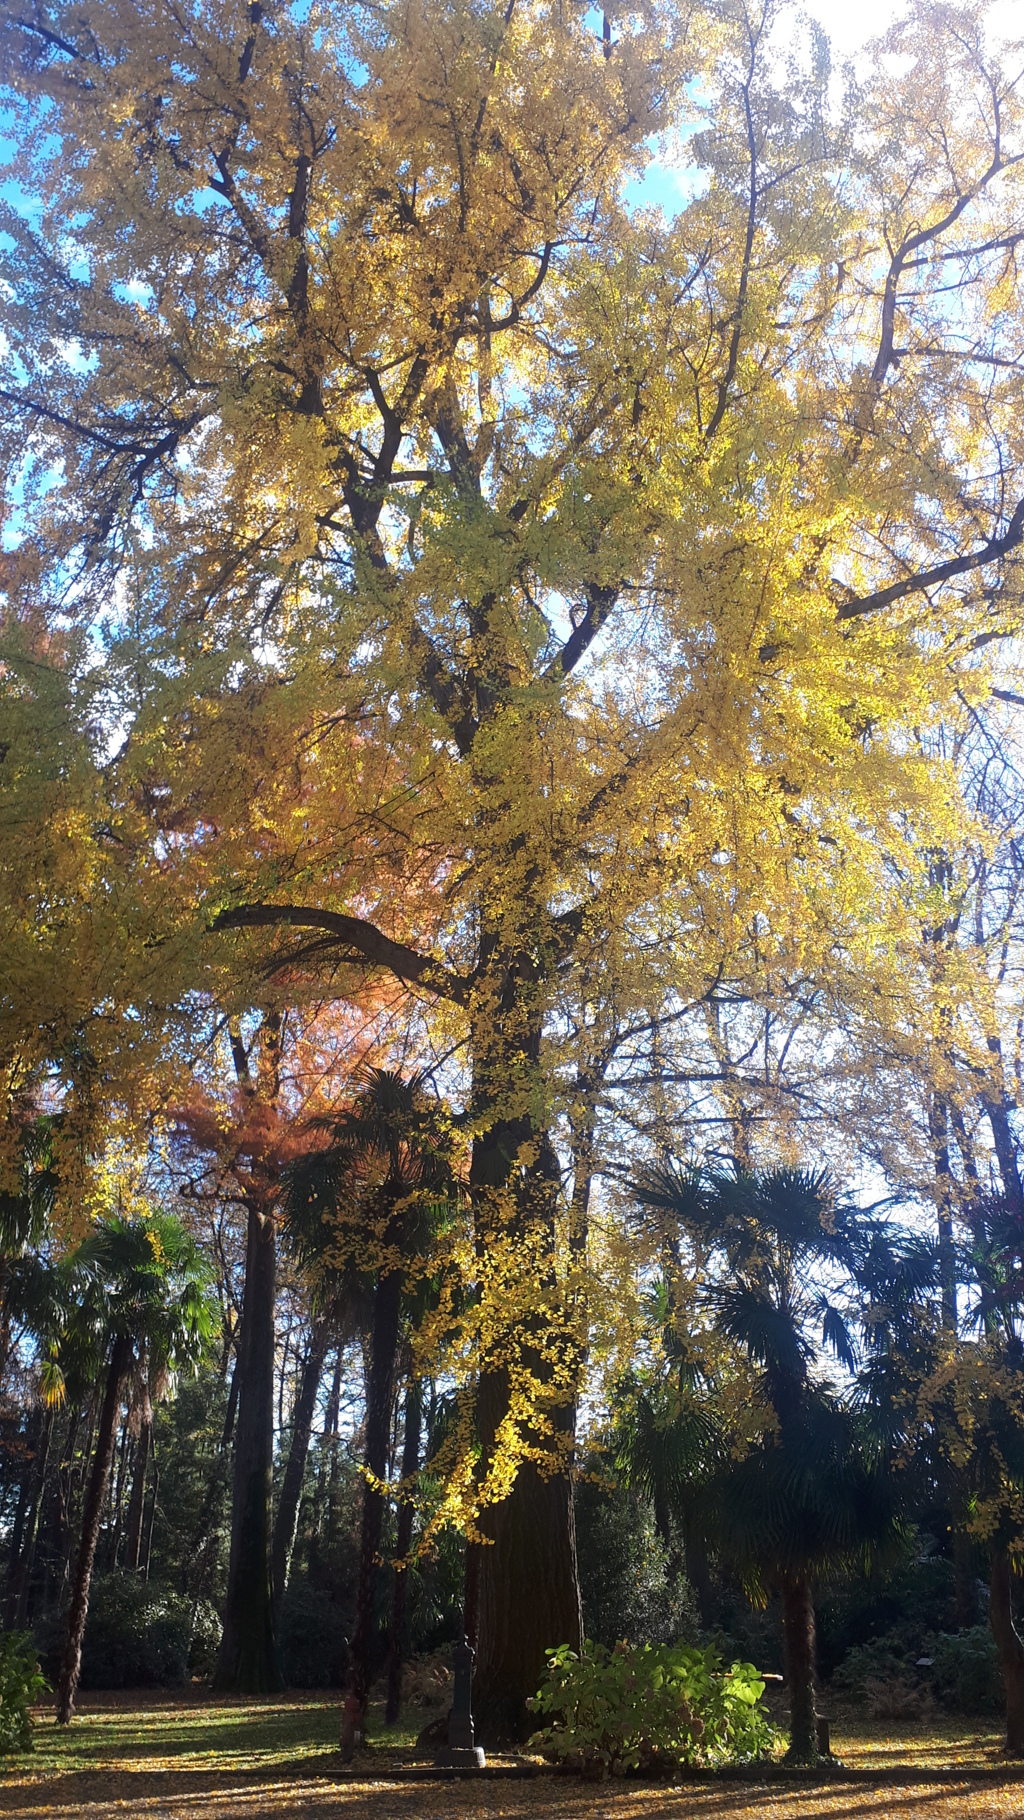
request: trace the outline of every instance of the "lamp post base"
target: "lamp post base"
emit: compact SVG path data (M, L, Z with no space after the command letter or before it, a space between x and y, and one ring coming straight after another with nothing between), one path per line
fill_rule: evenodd
M486 1757L482 1747L458 1747L446 1745L440 1748L434 1758L435 1767L451 1768L482 1769L486 1767Z

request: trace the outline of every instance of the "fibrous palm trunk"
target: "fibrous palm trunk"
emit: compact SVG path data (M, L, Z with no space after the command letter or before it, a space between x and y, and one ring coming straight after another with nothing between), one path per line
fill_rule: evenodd
M241 1353L236 1366L239 1394L232 1490L232 1525L223 1631L214 1680L215 1690L255 1693L276 1691L282 1686L276 1653L270 1559L274 1405L276 1238L273 1217L253 1205L249 1212Z
M815 1761L818 1755L817 1721L815 1691L815 1619L811 1584L804 1576L783 1578L781 1589L786 1674L789 1690L791 1726L788 1760L802 1763Z
M1012 1609L1010 1560L1007 1550L1000 1545L993 1545L991 1554L990 1595L990 1625L998 1653L1004 1685L1006 1705L1006 1749L1008 1754L1017 1757L1024 1756L1024 1644L1015 1626Z
M129 1573L138 1573L141 1558L146 1489L152 1432L152 1419L144 1419L141 1424L134 1462L126 1532L124 1565Z
M130 1358L131 1344L127 1337L120 1336L113 1342L96 1437L96 1445L83 1508L81 1535L72 1590L67 1639L58 1682L56 1710L58 1724L70 1723L81 1669L82 1647L88 1610L91 1581L103 1509L114 1452L121 1385Z
M349 1760L363 1731L372 1670L374 1597L385 1503L384 1494L376 1487L386 1478L403 1281L401 1272L389 1272L378 1279L374 1297L370 1368L368 1375L364 1463L368 1473L363 1489L357 1609L341 1738L342 1757Z

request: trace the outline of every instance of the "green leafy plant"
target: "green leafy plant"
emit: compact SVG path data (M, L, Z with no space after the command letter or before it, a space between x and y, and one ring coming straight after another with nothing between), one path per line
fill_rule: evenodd
M714 1649L648 1644L633 1649L621 1642L611 1650L587 1641L579 1654L564 1646L549 1653L548 1677L530 1707L549 1721L531 1741L549 1759L591 1775L623 1774L632 1771L671 1773L682 1765L710 1766L762 1757L774 1748L778 1735L762 1704L765 1682L752 1664L736 1662L726 1671Z
M40 1670L34 1643L30 1634L19 1631L10 1631L0 1635L0 1754L5 1755L32 1749L32 1722L29 1707L50 1690Z

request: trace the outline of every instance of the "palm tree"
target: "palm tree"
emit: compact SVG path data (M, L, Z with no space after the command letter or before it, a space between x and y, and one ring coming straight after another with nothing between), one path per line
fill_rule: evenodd
M85 1496L65 1647L57 1687L57 1719L62 1725L70 1722L79 1678L93 1567L113 1453L123 1383L134 1361L145 1353L160 1359L168 1371L196 1370L213 1330L212 1309L205 1294L207 1273L193 1240L173 1217L160 1213L129 1219L113 1216L100 1222L78 1248L73 1259L85 1287L80 1319L93 1326L99 1337L105 1377L93 1459Z
M329 1265L369 1298L369 1367L367 1375L359 1581L342 1740L343 1753L350 1757L363 1730L372 1668L374 1590L385 1508L384 1490L401 1338L403 1298L426 1273L437 1202L447 1203L455 1181L451 1147L443 1131L438 1105L426 1092L424 1078L376 1068L367 1071L354 1106L322 1126L328 1142L291 1167L286 1192L286 1216L300 1252Z
M791 1713L791 1761L814 1761L819 1751L815 1693L814 1577L826 1566L847 1562L893 1533L895 1512L865 1422L811 1370L820 1343L852 1370L857 1362L846 1316L828 1289L829 1276L853 1277L858 1259L858 1221L855 1211L834 1199L826 1172L783 1168L703 1176L670 1164L647 1174L635 1186L637 1201L662 1221L674 1215L700 1262L698 1300L719 1333L732 1342L756 1370L769 1424L759 1444L721 1469L715 1482L718 1543L739 1566L753 1589L770 1584L780 1593Z

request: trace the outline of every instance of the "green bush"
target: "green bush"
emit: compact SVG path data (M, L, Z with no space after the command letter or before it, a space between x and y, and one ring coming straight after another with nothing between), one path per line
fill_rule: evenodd
M27 1632L10 1631L0 1635L0 1756L32 1749L32 1725L29 1707L48 1691L48 1685L40 1670L33 1638Z
M94 1582L83 1647L82 1687L90 1690L153 1686L179 1686L187 1683L192 1673L210 1673L221 1629L213 1607L132 1575L112 1573ZM51 1643L51 1655L58 1659L66 1637L66 1617L62 1617Z
M872 1702L879 1684L915 1686L931 1694L940 1705L952 1712L978 1714L1001 1711L1005 1698L997 1652L987 1625L956 1632L932 1633L916 1640L896 1630L850 1650L833 1675L832 1686Z
M928 1679L936 1699L949 1710L960 1713L977 1714L1000 1711L1005 1703L1005 1694L996 1647L988 1626L978 1626L957 1633L936 1635L926 1639L924 1653L932 1658Z
M765 1683L751 1664L736 1662L726 1671L714 1650L650 1644L632 1648L621 1642L612 1650L587 1641L579 1655L566 1646L550 1652L548 1678L530 1707L550 1721L531 1741L547 1758L588 1774L607 1775L634 1771L671 1773L682 1765L712 1766L762 1757L771 1750L778 1736L762 1704Z

